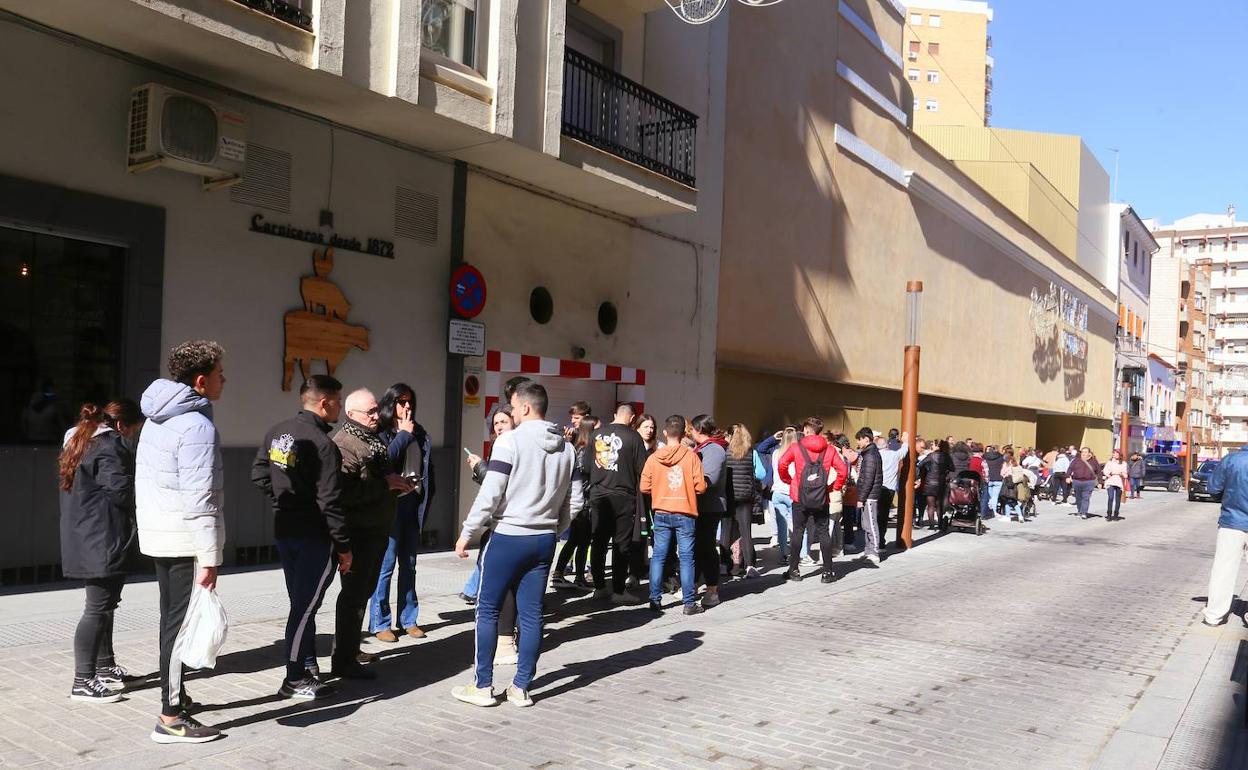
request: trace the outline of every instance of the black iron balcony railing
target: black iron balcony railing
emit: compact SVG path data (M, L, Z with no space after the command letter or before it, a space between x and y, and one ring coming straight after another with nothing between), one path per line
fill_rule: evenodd
M695 151L697 120L696 115L571 48L565 48L562 129L563 134L692 187L695 183Z
M303 10L301 0L233 0L237 3L274 18L301 28L309 32L313 31L313 19L311 15Z

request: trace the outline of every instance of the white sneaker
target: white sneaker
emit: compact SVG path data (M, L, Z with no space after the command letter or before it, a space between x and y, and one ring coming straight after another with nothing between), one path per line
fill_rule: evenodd
M869 554L865 556L866 560L877 566L882 562L879 556L875 554Z
M522 690L512 685L506 689L506 695L508 702L518 707L525 708L533 706L534 702L526 690Z
M474 685L458 686L452 689L452 694L456 699L469 704L482 707L488 707L496 705L498 701L491 688L479 688Z
M801 558L799 562L800 566L804 566L808 567L817 566L818 563L812 558L807 556Z

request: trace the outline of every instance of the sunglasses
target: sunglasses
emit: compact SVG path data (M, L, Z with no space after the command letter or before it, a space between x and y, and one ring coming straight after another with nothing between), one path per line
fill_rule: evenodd
M356 413L360 413L368 415L375 415L379 414L379 407L374 407L367 410L350 410Z

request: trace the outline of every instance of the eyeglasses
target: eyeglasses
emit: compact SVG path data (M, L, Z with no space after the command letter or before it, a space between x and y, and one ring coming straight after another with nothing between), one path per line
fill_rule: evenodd
M370 416L379 414L379 407L373 407L367 410L351 410L352 412L361 414L370 415Z

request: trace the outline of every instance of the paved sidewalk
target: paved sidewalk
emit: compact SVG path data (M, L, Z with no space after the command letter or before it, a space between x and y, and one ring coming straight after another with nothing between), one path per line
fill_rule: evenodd
M689 619L675 607L656 619L642 608L612 608L576 594L552 592L533 709L476 709L450 699L449 687L469 680L472 612L454 597L471 566L448 555L423 556L418 576L426 641L365 646L381 653L378 683L345 683L336 698L314 704L277 700L285 599L280 570L223 575L219 588L231 616L230 638L216 670L190 677L189 692L207 706L200 719L225 728L228 738L200 746L157 746L147 738L159 702L151 676L117 705L69 702L72 633L82 601L80 590L64 589L0 594L0 766L49 766L247 768L388 766L570 768L1062 768L1113 767L1225 767L1242 754L1243 638L1238 619L1215 631L1195 622L1212 552L1217 507L1161 492L1125 506L1125 522L1081 521L1046 503L1031 524L995 524L983 538L961 533L929 539L907 554L894 554L876 571L849 559L837 560L838 583L782 584L772 551L764 577L726 585L724 605ZM115 622L118 661L137 673L155 671L155 584L128 584ZM320 653L328 654L334 592L318 619ZM1215 745L1215 765L1196 759L1182 747ZM1127 756L1117 747L1146 745L1153 751ZM500 668L495 686L505 686L513 669Z

